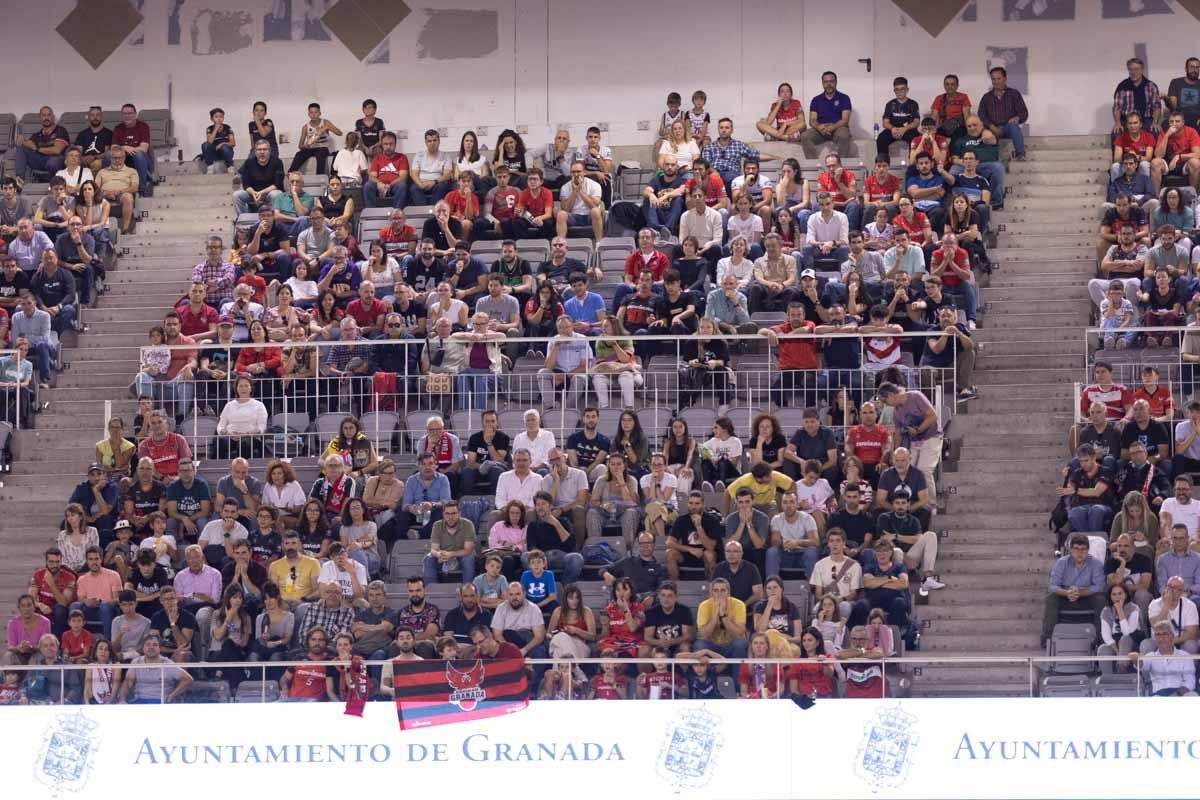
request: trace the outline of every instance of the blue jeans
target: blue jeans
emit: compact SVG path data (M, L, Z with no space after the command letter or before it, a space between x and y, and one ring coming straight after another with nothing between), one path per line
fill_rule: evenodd
M66 159L61 155L53 156L40 153L22 146L14 147L15 155L15 174L27 180L32 173L41 173L51 177L56 172L64 168Z
M71 304L65 304L61 306L59 313L51 318L51 329L60 336L65 332L72 329L77 315L76 305Z
M462 583L471 583L475 575L475 568L476 556L472 553L452 559L450 563L451 571L460 570L462 574ZM426 585L432 585L438 583L441 570L438 560L431 554L426 554L423 560L423 575Z
M387 191L383 197L391 199L392 208L403 208L409 201L409 192L407 182L397 180L387 186ZM380 201L379 191L374 181L368 180L363 185L364 202L367 207L379 207L388 204Z
M871 610L875 608L881 608L886 612L888 624L903 628L908 624L909 610L908 600L896 590L883 589L881 590L866 590L866 597L854 603L847 625L848 628L866 624Z
M862 206L856 201L852 200L847 202L843 210L847 217L849 230L854 231L861 230L862 226Z
M226 144L214 145L207 142L201 143L201 152L203 163L207 166L212 166L217 158L225 163L226 167L231 167L234 163L234 148L230 145Z
M448 181L438 181L430 190L425 190L414 182L408 185L408 202L414 205L432 205L444 198L452 190L452 183Z
M1025 153L1024 135L1019 123L1006 122L1002 127L1001 133L999 138L1006 138L1012 141L1015 154L1020 155Z
M172 401L174 405L173 415L179 418L186 416L188 411L191 407L194 394L194 383L190 380L181 380L178 376L171 380L157 380L148 374L140 371L135 377L132 388L137 397L150 396L160 403L165 408L169 408Z
M652 204L648 200L643 203L646 219L648 226L657 230L662 227L666 227L673 231L677 231L680 219L684 210L683 196L676 196L665 209L661 209Z
M780 547L770 547L766 549L765 560L766 575L779 575L782 568L794 569L803 568L806 576L812 576L815 565L819 559L819 549L815 547L808 547L798 551L785 551Z
M81 601L71 602L70 611L80 610L88 621L98 621L102 627L102 636L111 637L112 622L118 612L116 604L112 603L101 602L95 607L90 607Z
M1100 504L1082 504L1072 507L1068 512L1068 518L1073 531L1090 532L1108 530L1106 523L1111 510L1108 506Z
M1123 317L1102 317L1100 323L1100 327L1107 331L1115 331L1112 333L1105 333L1103 337L1103 345L1106 349L1114 347L1117 336L1122 334L1115 333L1120 327L1123 321ZM1134 330L1123 334L1126 347L1132 347L1138 335Z
M803 209L796 211L794 216L798 230L802 233L807 233L807 222L813 211L810 209Z
M368 576L374 576L379 574L381 565L381 559L374 551L370 550L355 549L347 551L350 558L361 564L367 572Z
M459 409L473 408L477 410L491 408L496 405L488 400L496 391L498 384L498 377L489 369L483 368L468 367L460 371L456 379Z
M945 287L944 292L957 300L961 300L967 320L976 321L977 305L977 291L974 285L964 281L952 287Z
M53 361L54 353L50 342L42 341L30 345L30 354L33 360L36 365L39 376L40 382L48 382L51 378L53 374Z
M725 645L719 645L709 640L696 640L693 646L693 651L706 650L710 650L719 653L726 658L746 658L748 651L748 641L744 638L738 638Z
M572 552L568 553L558 550L545 551L547 562L547 568L556 573L561 573L562 577L561 584L567 584L576 583L579 579L584 563L584 557L579 553ZM529 569L528 558L528 553L522 555L522 563L525 568Z
M233 196L236 214L242 215L255 210L260 207L271 207L273 198L279 191L273 191L261 196L260 203L255 203L249 192L242 190L235 191Z
M803 251L804 268L815 268L815 263L818 256L818 248L814 245L806 245ZM830 251L828 255L820 256L824 259L836 260L839 264L845 261L849 255L849 248L845 245L840 245Z

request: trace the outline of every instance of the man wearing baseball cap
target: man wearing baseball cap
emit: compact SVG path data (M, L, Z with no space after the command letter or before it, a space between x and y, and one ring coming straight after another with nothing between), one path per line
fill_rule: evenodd
M105 547L114 537L114 527L119 508L117 484L108 479L106 471L101 463L91 463L88 468L86 478L75 487L67 503L77 503L83 507L85 514L85 524L96 528L99 535L101 546Z

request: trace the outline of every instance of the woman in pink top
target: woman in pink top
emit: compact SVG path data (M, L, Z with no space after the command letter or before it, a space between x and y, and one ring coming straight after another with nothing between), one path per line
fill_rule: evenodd
M30 658L37 650L39 640L42 636L51 632L51 624L49 619L36 612L34 598L28 594L23 594L18 598L17 613L10 620L7 627L8 652L12 663L27 664Z
M488 532L488 553L500 556L502 560L502 573L510 580L516 580L521 571L521 556L526 548L526 524L527 510L519 500L512 500L503 508L503 518L495 523Z

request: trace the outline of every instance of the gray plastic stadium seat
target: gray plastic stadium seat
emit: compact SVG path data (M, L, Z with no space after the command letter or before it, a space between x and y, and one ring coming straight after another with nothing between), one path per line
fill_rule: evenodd
M1041 682L1041 697L1090 697L1089 681L1088 676L1084 674L1077 675L1048 675Z
M1097 636L1095 627L1090 624L1057 623L1054 627L1050 640L1047 644L1047 656L1094 656L1094 646ZM1047 674L1060 675L1073 675L1090 673L1095 670L1095 662L1071 661L1073 662L1048 662L1046 668Z
M361 428L373 442L377 451L381 455L391 453L393 449L392 442L394 433L398 425L399 417L395 412L385 411L363 413L360 420Z
M194 681L183 694L183 702L190 703L230 703L230 692L229 685L222 680L214 681Z
M1139 681L1137 673L1108 674L1102 674L1094 679L1092 685L1092 694L1097 697L1138 697L1138 687Z
M550 242L544 239L518 239L516 242L517 249L519 254L535 264L548 260L550 255Z
M251 680L240 682L233 702L243 703L276 702L280 696L279 684L273 680L263 681Z

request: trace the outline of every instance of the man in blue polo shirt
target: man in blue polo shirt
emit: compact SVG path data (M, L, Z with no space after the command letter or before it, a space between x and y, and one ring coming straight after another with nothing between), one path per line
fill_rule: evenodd
M934 231L942 231L945 216L943 202L946 192L946 178L951 176L940 167L935 171L932 157L928 153L922 152L917 156L916 163L917 173L908 177L905 183L905 192L912 200L915 207L927 215Z
M809 127L801 134L800 141L804 149L806 158L816 158L822 145L832 141L840 156L845 157L849 155L852 139L849 126L852 108L850 98L837 90L837 74L831 71L825 71L821 77L823 92L811 100L809 110Z
M595 335L599 333L606 314L605 301L596 293L587 291L588 282L585 273L578 272L570 275L569 282L574 295L564 302L564 313L572 320L575 332L587 335Z

